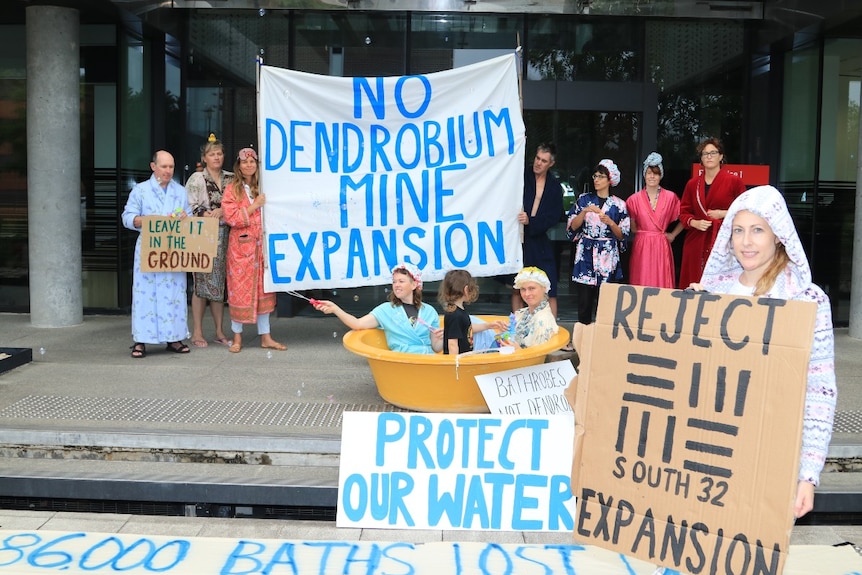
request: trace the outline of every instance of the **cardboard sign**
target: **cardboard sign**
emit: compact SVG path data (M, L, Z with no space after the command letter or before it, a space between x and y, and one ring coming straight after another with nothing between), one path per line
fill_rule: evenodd
M476 380L491 413L539 416L562 416L573 422L571 408L563 393L576 373L571 361L564 360L476 376Z
M177 272L181 271L200 272L212 272L213 258L217 255L219 226L217 218L189 217L183 219L161 216L143 216L141 232L141 253L140 260L141 270L147 272Z
M267 237L265 287L266 292L390 284L392 266L407 261L419 267L426 282L442 279L449 268L465 268L478 277L514 273L522 267L522 251L516 217L523 201L525 134L518 89L518 60L513 53L464 67L427 74L389 77L333 77L265 66L260 67L258 111L261 145L261 185L267 196L264 224Z
M721 169L741 178L746 186L750 187L769 184L769 165L753 165L731 164L724 164ZM698 177L703 171L703 167L699 162L692 165L691 177Z
M573 428L563 417L547 418L461 414L435 414L344 412L343 417L336 526L341 527L524 531L570 531L573 526L574 503L570 483Z
M808 364L816 311L814 303L604 284L601 291L597 322L584 330L579 343L580 373L567 393L575 408L576 428L572 486L579 503L574 532L577 539L695 575L703 574L781 573L789 543L797 481Z

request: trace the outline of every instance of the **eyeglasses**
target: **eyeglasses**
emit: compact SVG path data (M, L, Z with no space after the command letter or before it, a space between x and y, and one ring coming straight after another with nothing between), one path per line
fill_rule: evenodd
M701 157L714 157L720 154L720 152L718 151L712 150L714 151L703 152L701 153Z
M606 178L609 177L604 174L600 173L597 173L592 175L592 179L594 180Z

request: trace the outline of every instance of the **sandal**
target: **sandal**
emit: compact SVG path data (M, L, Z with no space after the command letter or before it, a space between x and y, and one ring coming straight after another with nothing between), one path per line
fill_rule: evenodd
M229 352L234 353L238 353L242 350L242 346L241 342L234 341L230 346L229 348Z
M263 343L260 348L268 349L272 349L280 351L283 351L287 349L287 346L278 342L273 341L272 343L264 345Z
M146 357L146 351L145 344L136 342L130 347L131 351L131 358L142 358Z
M177 341L173 342L169 342L166 347L166 351L170 351L175 353L179 353L183 354L191 352L190 351L189 347L181 341Z

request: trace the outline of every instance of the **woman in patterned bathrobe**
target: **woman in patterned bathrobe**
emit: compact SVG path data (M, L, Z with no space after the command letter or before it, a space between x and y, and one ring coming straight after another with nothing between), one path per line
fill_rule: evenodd
M235 180L228 186L222 199L223 218L231 228L228 241L227 266L228 299L232 330L234 335L233 342L228 351L238 354L242 348L242 338L243 324L256 323L261 342L261 347L278 350L285 350L286 346L274 340L270 333L270 313L275 309L276 294L264 292L263 235L262 208L265 202L265 195L260 192L258 156L252 148L244 148L239 151L234 168Z
M620 183L620 172L615 163L609 159L602 159L594 169L593 178L594 192L581 194L568 212L567 235L576 244L572 279L575 283L578 300L578 323L591 324L597 309L599 289L602 283L618 281L623 278L620 266L620 257L630 233L630 221L625 201L611 194L610 188Z

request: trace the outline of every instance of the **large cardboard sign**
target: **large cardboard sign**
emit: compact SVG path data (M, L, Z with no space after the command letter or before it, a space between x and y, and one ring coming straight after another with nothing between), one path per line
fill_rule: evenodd
M343 527L467 530L536 531L572 531L574 505L570 484L572 445L572 424L562 417L546 418L505 415L439 414L344 412L343 417L336 526Z
M563 393L576 374L572 361L564 360L474 376L491 413L525 415L544 417L559 416L565 417L573 423L572 410Z
M212 272L213 259L218 253L218 219L198 217L179 218L159 216L143 216L142 221L141 236L141 255L140 260L141 270L147 272Z
M516 56L511 54L469 66L427 75L342 78L262 66L260 76L259 118L261 137L261 184L268 197L264 212L267 262L266 291L382 285L391 282L391 267L404 260L419 266L426 281L440 280L449 268L469 268L475 277L516 272L521 267L522 253L516 216L522 207L525 131L520 109Z
M597 322L585 329L578 344L581 361L578 377L566 396L574 401L576 425L572 487L579 501L574 531L575 538L692 574L780 574L787 555L797 479L808 362L817 306L809 303L607 284L602 286Z

